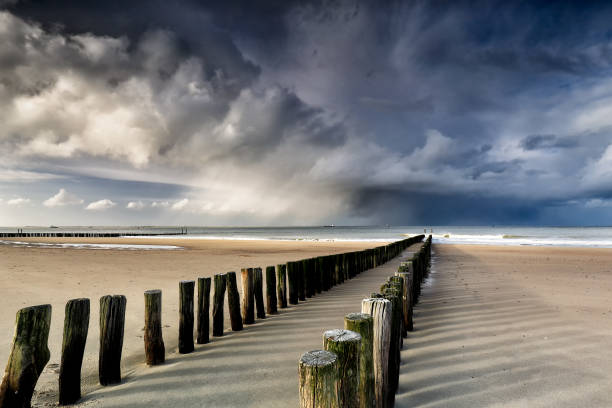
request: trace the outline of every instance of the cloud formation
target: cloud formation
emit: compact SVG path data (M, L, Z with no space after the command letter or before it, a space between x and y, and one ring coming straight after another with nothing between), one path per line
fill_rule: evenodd
M21 206L26 205L31 203L31 200L27 198L17 197L19 198L15 198L7 200L7 205L12 206Z
M67 192L64 188L61 188L58 193L51 197L47 199L42 204L47 207L58 207L70 205L76 205L83 204L84 200L71 193Z
M116 206L116 203L108 199L104 199L89 203L85 208L87 210L99 211L103 211L111 208Z
M483 3L385 2L381 5L344 1L330 3L288 2L272 7L242 4L246 18L235 19L235 7L179 2L175 6L143 7L139 1L117 8L97 2L62 1L52 7L17 3L0 12L0 152L10 160L0 177L14 195L23 194L14 181L21 179L56 190L60 182L89 199L103 196L134 216L145 208L172 222L180 215L193 222L262 223L388 222L401 223L462 222L452 205L476 209L469 223L480 213L483 222L501 221L557 222L562 212L575 215L575 205L587 210L612 197L608 181L612 171L612 81L606 74L612 65L612 44L606 32L612 9L604 5L592 6ZM123 182L162 182L174 187L139 196L124 188L107 189L105 183L80 184L85 177ZM48 207L83 203L63 190L43 203ZM550 14L557 20L554 26L547 24Z
M145 209L145 204L141 201L130 201L126 206L127 209L138 210L142 210L144 207Z

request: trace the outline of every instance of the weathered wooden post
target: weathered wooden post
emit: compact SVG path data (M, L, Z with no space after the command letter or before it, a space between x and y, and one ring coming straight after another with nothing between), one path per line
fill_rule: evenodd
M123 342L125 321L126 297L122 295L108 295L100 298L100 338L99 361L99 383L104 386L121 382L121 370L120 366Z
M254 268L253 279L253 286L256 308L257 319L265 319L265 313L263 295L263 276L261 268Z
M209 316L210 304L211 277L200 277L198 280L198 303L197 307L196 340L197 344L205 344L209 342L209 330L210 320Z
M303 266L303 262L300 261L295 262L295 267L297 271L298 289L298 297L299 301L306 301L306 270Z
M225 274L215 274L214 277L214 287L213 310L212 314L213 320L213 336L218 337L223 336L224 328L224 303L226 287L226 278Z
M266 266L266 307L268 314L274 314L278 313L277 309L276 282L275 266Z
M252 324L255 322L254 299L254 272L253 268L244 268L241 270L242 284L243 293L242 302L242 319L244 324Z
M418 256L415 252L411 261L414 280L414 284L413 288L414 292L413 297L413 301L415 305L418 303L422 281L420 262L419 261Z
M342 408L339 402L338 387L338 358L336 354L332 352L321 350L314 350L306 353L302 355L299 361L299 393L300 397L299 408Z
M373 319L371 315L363 313L350 313L344 317L344 328L361 334L361 345L359 361L359 399L361 408L374 408L376 400L375 397L375 383L373 361Z
M404 325L405 319L404 313L405 309L404 304L404 293L403 295L404 287L404 282L402 277L396 275L389 277L389 284L392 289L394 289L398 297L398 309L399 317L400 321L398 322L400 329L400 341L403 345L403 338L407 336L407 327L408 326Z
M322 292L328 290L327 281L326 282L327 277L326 262L326 256L322 256L318 258L318 262L319 266L318 267L319 271L320 287Z
M361 346L361 336L357 333L349 330L339 329L324 331L323 340L323 345L325 350L333 352L337 355L338 361L338 394L340 406L346 408L359 408L359 366L359 362Z
M410 277L411 289L411 294L410 298L411 302L411 306L415 306L417 302L416 298L417 294L418 279L415 272L414 265L413 261L405 261L400 263L399 271L409 273Z
M51 305L40 305L20 309L16 315L16 326L10 356L0 388L0 408L29 407L35 386L39 377L50 357L50 352L48 348L48 338L51 319Z
M303 273L304 290L305 296L309 298L313 296L313 287L314 287L312 279L313 278L312 273L310 269L310 259L303 259L301 262L301 266Z
M389 381L389 373L388 368L392 311L392 305L389 300L380 298L367 298L362 301L362 313L370 314L373 318L373 354L375 385L376 408L388 407Z
M289 304L294 304L292 305L298 304L298 276L296 272L296 262L288 262L286 265L286 269L288 285L289 300Z
M280 264L276 266L277 282L277 302L280 308L287 308L287 281L286 264Z
M240 296L238 291L237 284L236 276L235 272L229 272L226 274L227 278L228 304L231 325L232 331L239 331L243 330L243 325L241 313L240 308Z
M161 313L162 307L162 294L161 290L149 290L144 292L145 310L144 344L145 346L145 361L147 365L157 365L165 362L165 347L162 335Z
M59 379L59 405L65 405L75 403L81 398L81 369L85 345L88 333L89 320L90 316L90 302L88 298L70 300L66 303L62 350Z
M404 337L407 337L407 332L413 330L411 297L410 274L407 272L396 272L395 276L402 278L402 301L404 324Z
M194 349L193 333L194 331L194 292L195 282L190 280L191 281L181 281L179 285L179 332L178 351L182 354L191 353Z
M400 355L402 338L401 332L402 320L401 309L402 311L401 300L401 295L399 289L394 288L391 283L390 283L388 288L383 291L383 296L392 303L391 318L391 327L388 372L389 372L389 385L388 402L389 406L393 406L395 397L395 392L397 391L399 376L399 370L401 359Z
M313 277L315 288L315 294L317 294L321 293L322 289L322 273L321 266L320 257L315 257L317 258L313 258L312 263L313 273Z
M334 255L332 259L333 259L333 266L334 270L333 279L333 286L338 285L342 283L343 281L341 278L341 266L339 262L339 257L338 255Z

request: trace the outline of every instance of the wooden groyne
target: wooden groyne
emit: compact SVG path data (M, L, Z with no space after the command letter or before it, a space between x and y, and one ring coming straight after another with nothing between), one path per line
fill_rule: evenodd
M316 350L304 353L298 363L300 399L300 408L321 408L332 407L355 408L389 408L394 406L400 375L400 352L403 345L403 340L413 328L412 319L412 308L418 301L421 286L427 276L431 259L431 243L432 239L431 235L413 252L407 253L398 268L398 272L388 278L378 290L362 301L361 313L351 313L345 316L345 329L329 330L323 333L323 350ZM373 267L389 260L387 256L379 257L366 257L366 266ZM407 239L404 244L396 248L399 252L395 256L411 245L422 241L424 235Z
M246 325L265 318L272 319L277 315L269 307L267 316L264 309L264 287L268 305L277 304L281 309L287 306L287 292L299 304L396 257L413 244L421 242L425 236L419 235L376 248L304 259L266 268L266 285L262 281L264 274L261 268L243 268L243 292L238 294L235 272L214 275L213 309L209 311L211 278L198 279L198 300L194 299L195 280L182 281L178 287L181 298L179 334L179 352L187 353L193 350L193 336L196 331L198 344L209 342L208 333L200 333L203 322L207 326L210 311L213 318L213 336L223 336L223 307L227 291L232 300L228 302L234 319L240 319L241 326L232 321L232 330L249 329ZM309 407L355 407L362 395L375 395L360 388L362 383L373 384L381 364L374 353L372 362L360 363L359 356L368 352L368 345L376 345L388 350L399 350L381 341L377 329L381 322L375 318L351 316L345 328L326 333L325 351L301 358L300 402L319 395L308 394L311 390L325 388L326 401L324 405L309 405ZM51 305L43 305L18 311L18 321L13 342L13 349L0 393L0 408L15 406L12 399L18 386L23 392L18 406L28 407L40 372L49 360L47 342L51 316ZM103 386L122 382L121 365L127 299L122 295L104 296L100 299L99 383ZM66 313L64 328L65 345L62 349L62 362L71 366L69 382L61 385L69 391L64 399L60 397L60 405L75 403L80 397L80 369L83 357L82 348L87 336L87 326L82 318L75 318L75 314ZM160 290L145 291L145 337L143 342L145 362L151 365L164 363L166 351L163 344L161 317L162 295ZM384 326L388 337L398 341L397 336L403 317L400 312L387 317L394 316L393 327ZM33 368L26 372L20 369L19 362L33 361ZM28 310L44 310L44 319L28 314ZM419 255L419 268L427 266L426 257ZM321 364L328 368L326 374L318 367L311 368L311 364ZM198 331L194 329L195 305L197 305ZM89 315L89 309L84 306L79 315ZM423 272L414 275L414 280L426 275ZM89 305L88 299L76 299L80 302ZM244 306L240 315L239 304ZM389 360L385 368L393 363Z
M187 233L185 229L183 232L153 233L118 232L0 232L0 238L110 238L125 237L148 236L165 236L186 235Z

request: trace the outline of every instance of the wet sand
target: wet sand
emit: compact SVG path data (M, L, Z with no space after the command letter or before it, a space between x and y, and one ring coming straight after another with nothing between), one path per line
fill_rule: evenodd
M402 373L396 407L612 407L612 262L612 249L434 245L434 263L430 281L424 289L420 303L415 309L415 330L405 344L402 354Z

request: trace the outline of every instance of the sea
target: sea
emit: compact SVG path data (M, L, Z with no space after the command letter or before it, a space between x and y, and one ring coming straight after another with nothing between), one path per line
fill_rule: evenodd
M138 234L144 238L203 239L309 241L366 241L383 242L394 241L417 234L431 234L435 244L520 245L545 246L588 247L612 248L612 227L535 227L513 226L349 226L329 225L306 227L238 227L166 226L86 226L20 227L25 232L116 232L122 234ZM0 232L14 232L18 227L0 227ZM70 246L79 245L72 242Z

